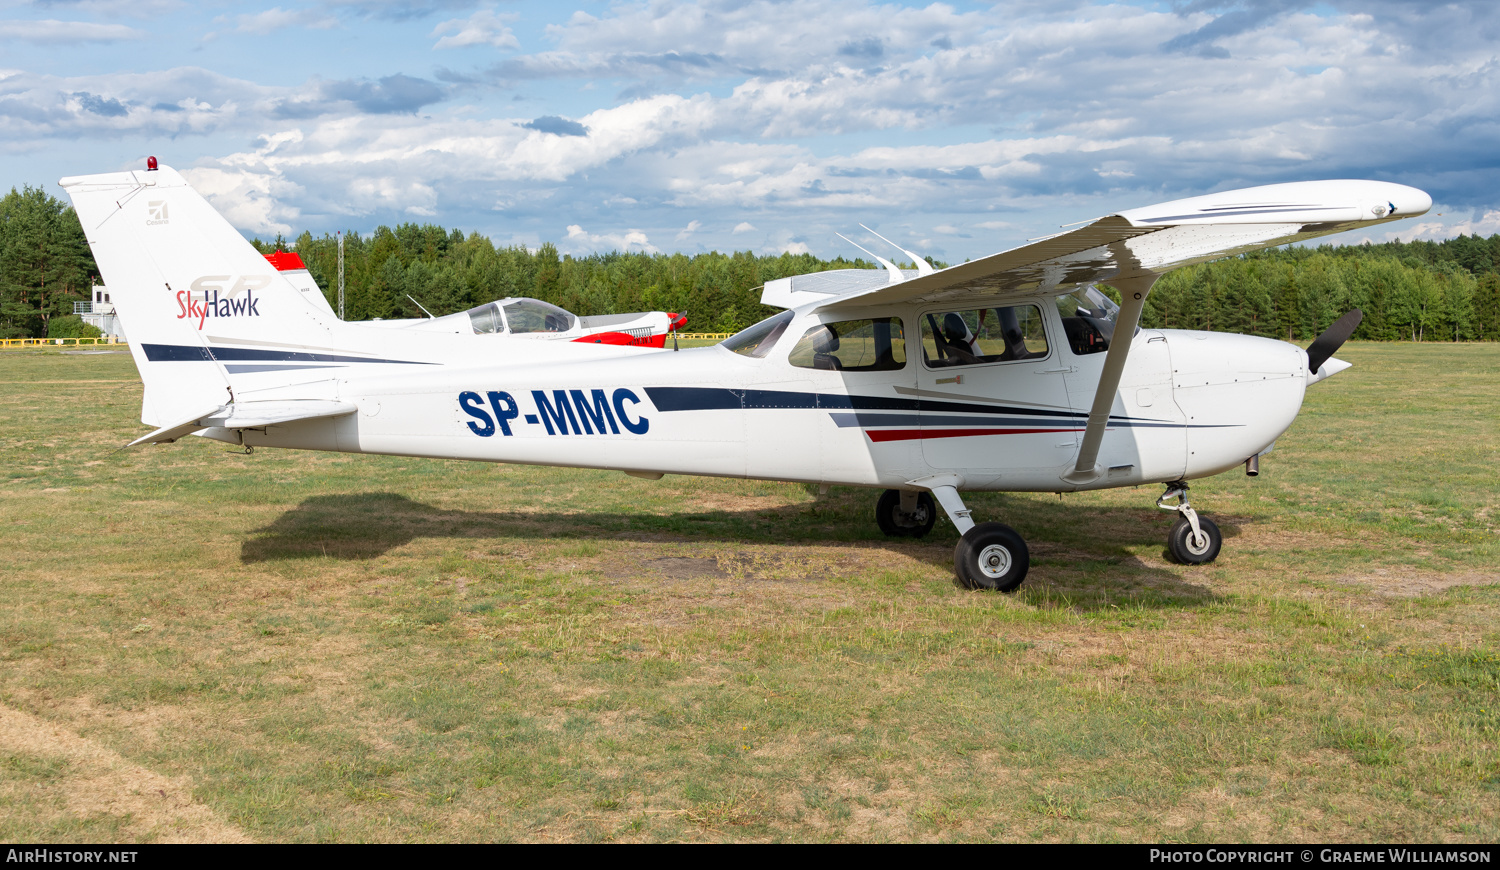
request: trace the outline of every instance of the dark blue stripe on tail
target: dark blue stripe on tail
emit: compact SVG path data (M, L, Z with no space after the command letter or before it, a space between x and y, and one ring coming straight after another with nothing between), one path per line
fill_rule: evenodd
M394 364L409 365L429 365L433 363L281 350L231 348L211 348L178 345L144 344L143 348L149 362L222 361L356 363Z

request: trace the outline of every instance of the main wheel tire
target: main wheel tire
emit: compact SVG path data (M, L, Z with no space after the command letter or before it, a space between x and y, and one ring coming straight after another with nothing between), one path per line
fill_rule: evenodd
M881 495L876 507L876 520L882 532L888 536L920 538L926 535L932 528L937 517L937 505L929 492L923 491L918 493L916 510L911 513L902 512L901 507L900 490L888 489Z
M1168 550L1173 560L1181 564L1190 565L1206 564L1214 561L1219 554L1222 544L1222 535L1216 523L1200 514L1197 521L1205 539L1201 544L1193 540L1192 526L1185 517L1180 517L1173 526L1168 537Z
M1011 592L1021 585L1029 571L1029 552L1023 539L1011 527L998 523L990 522L976 525L962 536L955 550L955 572L959 582L967 588Z

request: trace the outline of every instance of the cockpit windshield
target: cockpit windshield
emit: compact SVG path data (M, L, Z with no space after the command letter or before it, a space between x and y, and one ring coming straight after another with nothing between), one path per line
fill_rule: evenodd
M763 359L770 351L784 332L794 316L793 312L788 310L761 321L735 334L721 342L720 346L738 354Z
M1103 352L1108 349L1120 309L1116 303L1093 285L1087 285L1055 298L1070 347L1075 354L1082 355Z
M521 298L501 303L509 331L513 333L566 332L574 326L575 316L567 311L554 305L530 298Z
M1099 321L1107 321L1112 327L1119 313L1119 306L1093 285L1078 288L1069 294L1058 297L1058 303L1065 316L1087 316ZM1065 310L1070 307L1075 309L1071 311Z

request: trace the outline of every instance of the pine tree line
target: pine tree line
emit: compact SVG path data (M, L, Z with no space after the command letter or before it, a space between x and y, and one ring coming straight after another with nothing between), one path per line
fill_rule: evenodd
M57 317L71 317L73 301L89 299L91 279L98 271L78 219L71 207L39 188L27 186L0 199L0 338L41 337L56 331Z
M761 285L777 278L836 268L875 268L865 260L821 260L810 255L757 256L750 252L683 254L609 253L581 257L561 256L549 242L533 252L521 246L496 247L484 236L411 223L380 228L367 238L351 232L345 239L346 315L350 320L423 316L416 303L438 315L507 296L532 296L584 315L663 309L688 313L690 331L733 332L777 311L759 303ZM1205 329L1307 341L1352 307L1360 307L1367 316L1354 338L1369 340L1500 340L1500 236L1462 237L1444 241L1272 250L1177 270L1164 276L1149 298L1142 324L1150 327ZM331 300L336 292L337 239L304 233L294 243L254 241L262 251L296 249Z
M533 251L520 246L495 246L487 237L431 225L404 224L345 236L346 317L351 320L423 316L413 299L435 314L449 313L508 296L532 296L585 315L662 309L687 313L689 331L734 332L776 311L759 303L761 285L777 278L835 268L874 268L865 260L823 260L807 254L759 256L749 252L685 254L608 253L577 257L561 255L550 242ZM1151 295L1142 320L1145 326L1229 331L1307 341L1349 308L1359 307L1367 314L1355 339L1427 341L1500 340L1500 236L1464 236L1444 241L1273 250L1177 270L1163 277ZM0 198L0 337L47 336L71 321L72 301L86 300L98 273L75 213L62 201L29 186ZM297 250L332 303L337 285L337 237L304 233L295 240L252 241L263 252Z
M535 252L521 246L496 247L487 237L429 225L402 224L394 229L382 226L367 238L352 232L345 237L345 315L347 320L425 316L415 303L437 315L456 311L508 296L528 296L551 302L581 315L661 310L687 313L690 331L734 332L779 310L759 304L760 286L777 278L830 269L876 267L861 260L821 260L810 255L758 256L750 252L685 254L608 253L577 257L560 255L555 246L545 242ZM329 234L317 239L305 232L290 246L282 239L252 242L265 254L280 249L297 251L320 286L336 306L337 239Z
M1363 340L1455 341L1500 340L1500 274L1488 263L1476 274L1449 254L1476 241L1500 253L1500 234L1486 240L1463 236L1446 243L1417 243L1432 248L1430 260L1410 251L1391 251L1391 245L1278 249L1181 269L1164 275L1148 298L1141 322L1148 327L1216 330L1308 341L1350 308L1361 308L1366 316L1353 338Z

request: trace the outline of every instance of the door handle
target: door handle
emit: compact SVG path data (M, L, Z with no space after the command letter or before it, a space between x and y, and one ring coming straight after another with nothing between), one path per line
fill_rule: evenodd
M1068 373L1073 373L1079 370L1075 367L1069 366L1069 367L1041 370L1036 370L1036 374Z

